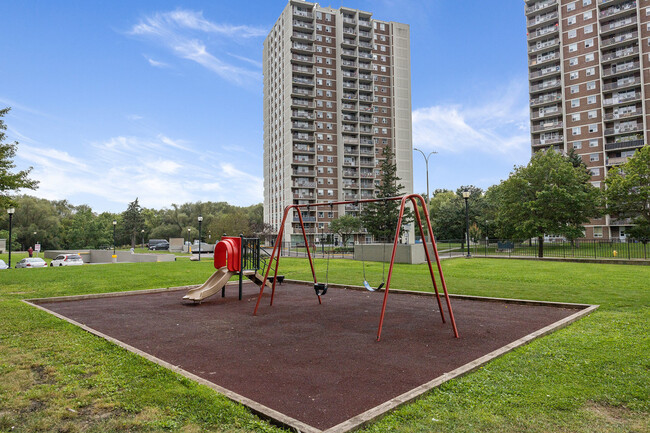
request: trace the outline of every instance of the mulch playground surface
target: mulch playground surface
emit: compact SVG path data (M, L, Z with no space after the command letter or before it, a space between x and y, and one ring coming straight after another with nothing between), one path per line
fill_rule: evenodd
M218 294L197 305L182 302L183 291L169 291L154 293L56 302L39 300L38 305L85 325L225 388L321 430L334 426L529 334L575 313L577 309L451 298L460 338L454 338L444 302L447 324L442 324L435 297L390 292L381 341L375 341L384 293L330 288L320 306L311 286L285 282L277 287L273 307L269 306L270 290L266 291L257 316L252 315L259 288L245 282L243 301L237 299L237 286L228 286L225 299Z

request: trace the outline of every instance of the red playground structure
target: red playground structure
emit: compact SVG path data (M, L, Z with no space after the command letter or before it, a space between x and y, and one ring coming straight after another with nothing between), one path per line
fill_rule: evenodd
M337 205L367 203L385 201L400 201L400 208L398 221L396 227L389 269L384 291L384 295L377 335L377 341L380 341L382 329L391 281L394 265L396 251L400 235L400 231L407 202L412 203L420 233L428 267L443 323L446 323L437 283L434 273L419 210L417 205L419 201L422 207L430 236L431 246L434 253L438 272L455 338L459 337L436 245L426 204L422 196L418 194L410 194L402 196L385 198L306 204L296 204L290 205L285 208L280 229L262 282L268 281L269 273L274 262L274 270L270 305L273 305L280 257L280 250L284 233L285 222L291 210L296 208L305 244L308 245L307 237L300 208L314 208ZM321 297L327 290L327 283L318 283L309 247L307 253L313 278L315 291L319 303L323 303ZM260 287L260 291L253 314L256 315L266 284L262 283Z

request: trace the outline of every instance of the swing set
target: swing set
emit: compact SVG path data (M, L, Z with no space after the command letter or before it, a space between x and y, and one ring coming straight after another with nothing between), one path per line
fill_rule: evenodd
M420 214L417 204L421 203L429 234L430 232L431 247L434 254L440 279L455 338L459 337L435 241L432 230L428 209L422 196L418 194L410 194L402 196L374 199L367 199L346 201L305 204L293 204L285 207L283 218L263 280L267 282L272 266L274 270L270 306L273 305L283 236L286 221L291 210L296 209L305 245L309 245L302 214L299 210L305 207L308 211L313 208L338 205L355 204L388 201L400 201L400 210L396 228L388 273L385 283L383 303L381 311L376 341L380 341L390 285L393 272L396 251L400 236L400 231L407 202L412 203L420 233L431 279L440 311L442 322L446 323L437 283L435 278L433 269ZM313 262L309 248L306 249L313 279L314 288L319 304L322 304L322 296L326 294L328 289L329 251L328 256L325 282L318 282ZM265 289L265 284L261 284L260 290L253 314L256 315ZM374 290L367 281L365 274L365 257L363 262L364 286L371 291L381 290L383 283Z

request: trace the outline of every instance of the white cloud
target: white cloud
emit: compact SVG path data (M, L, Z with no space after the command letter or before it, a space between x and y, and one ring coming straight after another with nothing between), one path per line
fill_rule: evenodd
M193 61L214 72L224 79L239 85L244 85L261 80L261 64L244 56L225 53L247 64L246 66L231 64L209 50L207 41L220 43L220 38L230 38L227 45L251 38L264 37L267 33L266 29L241 25L220 24L212 22L206 19L201 12L179 9L171 12L159 12L144 18L126 33L130 35L149 38L171 50L178 57ZM151 65L156 67L169 66L163 63L147 58ZM251 64L256 69L250 69Z
M148 61L150 65L155 67L162 68L168 68L169 66L168 64L163 62L157 61L151 58L147 58Z
M475 101L471 104L443 104L420 108L413 111L413 146L426 150L435 150L453 153L464 152L476 152L507 155L513 159L521 158L522 152L529 153L530 146L527 81L514 82L505 90L488 95L483 95L485 102Z

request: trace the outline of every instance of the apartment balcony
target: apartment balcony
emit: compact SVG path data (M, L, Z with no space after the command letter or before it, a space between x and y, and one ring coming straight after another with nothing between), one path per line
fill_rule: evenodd
M293 140L301 141L314 142L314 135L312 134L298 133L294 133L293 135L292 133Z
M606 9L602 9L599 14L599 19L614 18L618 16L624 16L628 14L636 13L636 1L629 1L627 2L618 4L610 7Z
M292 147L294 148L294 153L314 153L316 149L312 146L304 145L300 144L296 144Z
M537 29L528 33L528 37L527 38L529 42L531 42L543 37L557 34L558 32L558 27L556 26L552 26L550 27L546 27L541 29Z
M293 15L297 17L313 19L313 13L295 8L293 10Z
M631 111L623 113L606 113L603 118L607 121L621 119L631 118L641 116L643 115L641 108L637 108L633 111Z
M344 146L344 154L349 155L357 155L358 153L358 148L355 147L355 148Z
M564 141L563 136L558 136L556 137L548 138L544 139L540 138L541 139L533 139L532 142L532 146L535 147L540 147L547 146L555 144L562 144Z
M643 131L643 123L638 123L634 125L629 125L610 128L605 129L604 134L606 136L610 136L629 133L639 131Z
M372 108L373 107L369 106L360 105L359 107L359 111L368 112L372 112Z
M561 100L562 98L561 94L552 94L550 95L544 95L540 96L537 98L532 98L530 102L531 107L545 104Z
M293 185L293 187L301 188L305 188L310 189L316 188L316 182L294 182Z
M530 79L533 79L541 77L557 75L560 75L561 70L559 64L555 65L548 66L540 70L535 71L530 73L529 76Z
M642 98L640 93L635 93L635 94L627 96L620 97L616 97L605 99L603 101L603 106L613 106L618 104L631 102L634 101L638 101Z
M556 38L549 41L547 41L543 42L539 41L534 45L529 46L529 53L531 54L539 52L556 46L559 45L559 40L560 39Z
M356 169L343 169L342 172L342 176L345 177L358 177L358 173Z
M305 74L314 74L314 70L312 67L308 67L296 65L292 65L292 71Z
M301 156L294 156L293 160L293 164L310 165L315 165L316 161L312 156L312 158Z
M362 41L361 40L358 44L359 47L367 48L369 49L373 49L373 45L370 43Z
M343 182L343 188L348 189L358 189L359 185L358 183L354 182Z
M613 61L615 61L638 55L639 51L638 45L633 47L629 47L624 49L620 49L614 52L607 53L602 55L601 60L603 63Z
M298 54L293 53L295 54L292 54L292 63L313 64L314 60L313 56L310 56Z
M295 169L292 171L292 175L295 176L310 177L314 177L316 174L315 170L311 169L303 169L301 170Z
M619 80L616 82L607 83L603 85L603 91L610 91L614 90L627 88L639 85L641 84L641 77L634 77L626 79L622 80Z
M315 106L314 102L312 101L300 99L292 99L292 106L297 107L299 107L314 108Z
M373 87L371 85L365 84L359 84L359 90L362 90L367 92L371 92L373 91Z
M372 40L372 33L368 31L359 30L359 32L358 32L360 40L362 39L360 38L368 39Z
M346 133L354 133L354 134L358 133L358 130L354 127L348 126L350 125L343 124L342 127L342 131Z
M293 198L296 199L314 199L315 197L316 196L312 193L293 193ZM305 217L303 217L303 221L305 221Z
M359 196L358 194L354 194L350 193L351 194L344 194L344 200L355 200L359 198Z
M358 96L354 93L344 93L341 97L342 100L347 101L354 101L358 100Z
M358 119L355 115L347 114L343 114L342 119L342 121L349 122L357 122L358 120Z
M359 118L359 122L362 123L372 124L373 122L372 117L370 116L360 116Z
M359 79L362 81L373 81L373 77L372 74L360 73L359 74Z
M343 139L344 144L353 144L358 145L359 143L359 139L355 137L350 137L344 136Z
M293 32L291 38L292 40L297 41L302 41L306 40L309 41L313 41L314 39L313 35L308 33L298 32Z
M315 83L314 79L294 76L291 81L295 84L307 86L312 87L316 84Z
M341 55L343 56L356 58L357 54L355 50L342 48L340 51Z
M544 56L538 56L535 58L529 60L529 66L531 67L545 64L546 63L560 59L560 55L559 52L555 51Z
M309 119L313 120L315 117L313 113L314 112L300 111L292 111L292 117L295 118L305 119Z
M349 78L356 79L358 75L356 72L357 71L348 71L344 70L342 73L343 77Z
M615 142L607 143L605 145L605 150L608 151L616 150L633 149L642 147L645 143L642 137L642 134L637 134L636 138L628 140L623 140Z
M631 62L624 64L614 65L610 67L604 68L602 75L604 77L614 76L620 74L638 70L640 65L638 61L633 61L635 62Z
M358 66L357 63L357 62L350 60L341 60L341 65L347 67L352 67L356 68Z
M533 125L530 130L534 133L544 131L549 131L561 129L563 128L563 122L548 122L540 124L534 125Z
M546 0L548 1L544 1L538 2L531 6L525 8L525 12L527 16L528 15L539 11L540 12L548 10L551 10L552 8L557 6L557 0Z
M612 218L609 223L610 226L624 226L633 225L634 223L632 219L633 218L624 218L620 219Z
M353 18L343 17L342 19L344 23L349 24L356 25L356 20Z
M554 81L544 82L530 87L530 92L531 94L550 90L560 88L561 86L561 81L557 80L558 81Z
M359 205L351 204L346 204L345 206L345 210L348 211L358 211L360 210L360 206Z
M357 83L354 81L345 81L342 83L342 87L343 87L346 89L357 89Z
M309 97L314 97L314 91L312 90L305 89L296 87L292 87L292 96Z
M374 175L372 171L363 171L360 173L360 177L365 178L370 178L374 177Z
M297 28L311 30L313 31L314 27L314 25L310 23L303 21L298 20L294 20L293 23L294 28Z
M356 32L354 28L347 27L343 27L343 35L346 36L356 36L357 33Z
M610 167L613 166L620 165L625 163L628 161L629 157L607 157L606 160L606 166Z
M315 131L315 127L313 123L301 122L292 122L292 129L295 130L300 130Z
M358 54L358 55L360 58L373 59L372 53L363 51L360 50Z
M291 47L292 51L297 51L302 52L313 53L314 49L313 45L309 44L307 44L293 43Z
M360 144L365 145L372 145L373 143L372 139L361 138L360 143Z
M600 26L600 32L601 36L618 31L621 31L627 29L636 29L637 23L636 17L629 17L624 19L619 20Z
M316 217L314 216L302 216L303 223L304 222L316 222ZM293 218L293 222L295 223L299 223L300 221L299 217L298 216L294 216Z
M359 128L359 132L361 133L372 134L372 128L370 127L365 127L363 126Z
M529 29L557 20L559 15L557 11L553 11L545 14L540 14L533 17L529 17L527 25Z
M343 102L341 105L342 110L349 111L357 111L357 107L356 104L354 104Z
M531 115L532 120L548 118L549 117L556 117L561 116L560 110L557 108L553 110L545 110L541 112L538 110L533 111Z
M359 27L363 27L370 28L372 27L371 21L370 20L366 20L359 18L358 22L359 26Z
M356 39L348 37L344 37L341 43L342 46L352 47L356 47L357 45Z
M612 47L625 43L629 41L638 39L638 31L632 31L630 32L618 35L605 39L603 39L600 45L601 48Z
M367 159L361 158L360 162L360 166L365 167L374 167L375 165L375 164L373 159Z
M358 67L361 69L372 70L372 64L369 62L359 62L359 63Z

